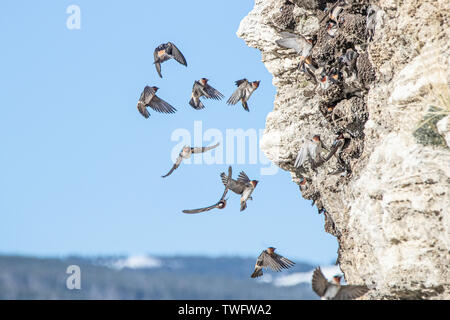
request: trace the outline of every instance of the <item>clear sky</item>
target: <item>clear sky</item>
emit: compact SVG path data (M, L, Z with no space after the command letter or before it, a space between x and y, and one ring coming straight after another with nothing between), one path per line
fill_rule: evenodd
M181 142L172 139L177 132L194 132L194 122L201 123L202 131L225 133L227 129L259 130L264 128L266 115L272 110L276 90L257 50L249 47L235 35L240 22L253 7L253 0L213 1L207 0L185 1L22 1L2 0L0 4L1 57L0 62L0 91L2 115L0 121L0 253L54 256L73 254L90 255L148 254L161 255L183 254L257 256L266 246L273 246L290 258L328 264L336 258L337 241L323 230L323 216L303 198L287 172L280 170L274 175L261 175L261 168L268 167L263 157L258 157L258 163L233 163L234 177L243 169L250 178L260 180L246 211L239 213L239 195L229 194L228 208L197 215L186 215L180 211L214 204L224 191L218 173L227 170L228 164L183 164L167 179L160 178L172 167L172 149ZM136 102L146 84L159 86L158 95L179 110L173 115L158 114L150 109L151 117L145 120L137 111ZM203 100L206 109L197 112L188 105L193 81L202 77L210 78L210 84L226 95L223 101ZM187 68L172 60L162 64L163 79L159 78L153 64L153 51L156 46L169 41L175 43L185 56L188 64ZM224 103L235 89L234 81L245 77L251 80L261 80L260 87L249 100L250 114L239 105L229 106ZM66 24L70 14L65 12L70 5L78 5L81 11L80 29L69 29ZM207 145L214 142L200 136L200 143Z

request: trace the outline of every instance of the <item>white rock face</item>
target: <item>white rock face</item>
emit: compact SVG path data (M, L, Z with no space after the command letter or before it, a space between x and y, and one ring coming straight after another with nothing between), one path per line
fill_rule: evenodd
M291 172L294 182L299 183L301 176L309 181L301 193L307 199L315 199L318 207L325 209L335 225L326 225L326 230L337 236L340 245L339 262L348 284L367 284L372 290L363 298L374 299L450 299L450 134L449 130L450 28L448 24L450 4L447 0L404 1L378 0L377 26L373 40L366 46L351 32L358 29L358 16L354 21L355 29L351 28L352 19L347 17L341 31L346 41L353 41L360 56L358 71L373 68L374 78L368 73L364 83L366 88L360 96L335 99L328 94L316 94L308 97L304 93L314 89L314 84L298 70L299 57L291 50L278 47L275 42L282 30L301 34L319 33L318 44L325 46L328 40L320 36L319 19L323 12L314 6L321 1L307 0L290 1L296 5L289 5L283 0L256 0L254 8L241 22L237 33L249 46L261 49L263 62L273 77L273 84L278 88L273 111L268 114L261 148L268 158L283 169ZM349 128L358 134L350 142L347 160L352 172L349 177L328 174L338 166L335 156L315 171L308 168L296 170L293 165L297 152L304 140L319 132L326 146L330 146L335 137L335 131ZM353 5L348 13L365 16L369 0L349 0ZM437 108L441 119L428 131L421 131L429 116L431 107ZM331 105L332 114L338 114L337 120L323 111ZM422 133L429 132L434 138L429 140ZM312 57L321 57L318 52Z

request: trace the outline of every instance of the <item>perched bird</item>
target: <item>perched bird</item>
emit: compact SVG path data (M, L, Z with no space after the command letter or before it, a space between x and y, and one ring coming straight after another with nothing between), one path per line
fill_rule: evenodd
M183 213L192 214L204 212L209 211L215 208L222 209L226 208L227 199L226 201L225 197L229 189L229 182L231 178L232 174L232 168L230 165L228 172L228 178L223 195L217 203L211 206L203 208L190 210L184 210L182 211Z
M305 187L306 189L307 180L305 178L301 177L300 179L299 186L300 191L304 191Z
M326 26L327 33L330 37L334 38L335 37L337 32L339 28L338 24L332 20L328 22Z
M344 146L347 146L350 140L349 136L339 131L337 134L337 137L333 143L331 147L331 149L328 155L326 157L325 155L324 161L328 161L339 149L343 149Z
M280 32L283 38L275 41L278 45L287 48L294 49L300 56L300 67L302 66L306 59L310 58L313 46L314 46L314 38L309 36L298 35L287 32Z
M366 33L368 37L368 42L372 41L373 37L375 33L377 12L379 8L375 5L370 5L367 11L366 24Z
M249 111L249 108L247 102L250 97L255 90L259 87L260 81L256 81L250 82L246 79L245 78L235 82L236 86L238 87L228 100L227 103L229 105L234 105L239 101L243 102L242 103L243 108L247 111Z
M321 271L320 267L314 270L312 281L312 287L315 292L320 296L322 300L351 300L359 297L365 294L369 289L364 285L340 285L341 276L333 276L333 282L328 282L327 280Z
M187 66L186 60L182 53L181 52L172 42L167 42L169 43L162 44L157 47L154 52L154 63L157 71L160 77L162 78L161 69L161 63L162 63L173 58L174 59L181 64L185 66Z
M353 73L357 74L357 66L356 66L358 54L357 52L349 48L343 55L339 57L339 62L340 64L345 66L348 70L347 74L353 74Z
M344 8L348 5L346 1L344 0L339 0L330 7L332 8L326 8L325 11L326 14L323 16L319 22L319 24L326 20L326 21L331 20L338 24L340 22L342 22L338 19Z
M301 167L308 158L311 161L314 168L315 167L321 164L324 160L321 155L322 148L326 149L326 148L320 138L320 135L315 135L312 139L305 142L302 146L299 151L296 159L294 165L297 168Z
M204 96L205 98L210 99L221 100L224 96L220 92L208 84L209 79L202 78L194 83L192 90L191 98L189 104L195 109L199 110L205 107L201 101L200 102L200 97Z
M278 254L274 253L276 248L270 247L267 249L262 251L262 252L257 259L255 266L254 272L252 273L251 278L255 278L259 277L263 275L263 268L269 268L277 272L281 271L283 269L288 269L294 265L295 263L288 259Z
M175 113L177 110L169 104L163 100L156 96L156 92L159 88L155 86L149 87L151 86L146 86L141 94L140 98L137 104L137 109L145 118L149 118L150 115L147 109L149 107L158 112L163 113Z
M241 195L240 204L240 211L246 210L247 206L246 202L248 199L252 199L251 195L259 181L255 180L250 180L245 172L241 171L239 175L237 181L228 176L224 173L221 173L222 182L226 185L228 185L229 189L237 194Z
M162 176L164 178L170 175L173 171L177 169L181 163L183 159L187 159L191 157L192 154L199 153L203 153L212 149L216 148L221 143L216 143L215 145L206 147L196 147L184 146L179 154L179 155L176 160L176 161L170 170L166 175Z

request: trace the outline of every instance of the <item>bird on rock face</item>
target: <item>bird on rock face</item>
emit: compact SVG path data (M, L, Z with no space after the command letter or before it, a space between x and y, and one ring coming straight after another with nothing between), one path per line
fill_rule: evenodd
M288 259L274 252L276 248L270 247L267 249L262 251L262 252L257 259L255 266L254 272L252 273L251 278L255 278L259 277L263 275L263 268L269 268L277 272L281 271L283 269L288 269L294 265L295 263Z
M250 82L246 79L245 78L235 82L236 86L238 87L228 100L227 103L229 105L234 105L241 100L243 108L247 111L249 111L249 108L247 102L254 91L259 87L260 81L256 81Z
M186 60L182 53L181 52L172 42L167 42L169 43L162 44L157 47L154 52L154 63L157 71L160 77L162 78L161 69L161 63L162 63L173 58L174 59L181 64L187 66Z
M196 147L184 146L178 156L173 166L170 170L166 175L162 176L164 178L170 175L173 171L177 169L181 163L183 159L188 159L190 158L192 154L199 153L203 153L212 149L216 148L221 143L216 143L215 145L206 147Z
M232 168L230 165L228 172L228 180L226 186L225 184L225 189L223 194L220 200L215 204L211 206L203 208L190 210L183 210L183 213L192 214L204 212L209 211L216 208L220 209L224 209L226 206L227 201L225 197L229 189L229 180L231 179L232 173Z
M205 107L201 101L200 102L200 97L204 96L205 98L210 99L221 100L224 96L220 92L208 84L209 79L203 78L201 80L195 81L192 90L191 98L189 104L195 109L199 110Z
M365 294L369 289L364 285L340 285L341 276L333 276L333 282L328 282L327 280L321 271L320 267L314 270L312 281L312 287L315 292L320 296L322 300L352 300L361 296Z
M140 98L137 104L137 109L145 118L149 118L150 115L147 109L149 107L158 112L163 113L175 113L177 110L169 104L163 100L156 96L156 92L159 88L155 86L149 87L151 86L146 86L141 94Z
M379 9L379 7L375 5L370 5L367 11L366 24L366 33L368 37L367 43L368 42L372 41L375 33L376 23L377 13Z
M275 41L278 45L287 48L294 49L300 56L300 68L305 61L311 56L312 49L314 45L314 38L309 36L298 35L287 32L280 32L283 38ZM313 63L308 63L311 64Z
M221 174L222 181L224 185L228 185L229 189L237 194L241 195L240 204L241 202L240 211L244 210L248 207L246 203L248 199L252 199L251 195L259 181L255 180L250 180L245 172L241 171L239 175L237 181L228 176L224 173Z
M312 166L315 167L321 164L324 160L321 155L322 148L326 149L326 148L320 138L320 135L315 135L312 139L305 142L302 146L299 151L296 159L294 165L297 168L301 167L308 158L312 162Z

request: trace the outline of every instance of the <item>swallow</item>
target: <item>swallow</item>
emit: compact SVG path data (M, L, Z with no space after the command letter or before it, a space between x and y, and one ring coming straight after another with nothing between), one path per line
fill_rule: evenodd
M356 65L358 54L357 52L349 48L343 55L339 57L339 63L347 67L349 71L348 73L356 73L357 75L357 69Z
M338 0L336 3L331 6L331 8L326 8L325 10L325 14L319 22L319 24L326 20L326 21L331 20L335 22L335 23L339 23L340 22L338 19L344 8L344 7L348 5L346 1L344 0Z
M306 36L293 34L288 32L280 32L283 38L275 41L278 45L287 48L294 49L300 56L300 67L302 66L306 59L310 58L314 44L314 38L310 36Z
M246 79L245 78L235 82L236 86L238 87L228 100L227 103L229 105L234 105L239 101L243 102L242 103L243 108L247 111L249 111L249 108L247 102L250 97L255 90L259 87L260 81L256 81L250 82Z
M169 104L163 100L156 96L156 93L159 88L155 86L149 87L151 86L146 86L141 94L140 98L137 104L137 109L145 118L149 118L150 115L147 109L149 107L158 112L163 113L175 113L177 110Z
M322 148L326 150L326 148L320 138L320 135L316 135L310 140L305 142L299 151L296 159L294 165L297 168L301 167L308 158L312 163L313 167L320 165L324 160L321 155Z
M306 74L314 83L317 87L317 79L315 73L318 68L318 65L313 61L311 57L307 57L305 60L299 63L299 67L300 71Z
M224 192L222 196L219 201L215 204L211 206L203 208L190 210L184 210L182 211L183 213L192 214L204 212L209 211L216 208L220 209L224 209L226 207L227 201L225 197L229 189L229 182L231 178L232 174L232 168L230 165L228 172L228 177Z
M154 63L157 71L160 77L162 78L161 69L161 63L162 63L173 58L174 59L181 64L187 67L187 63L185 58L181 52L172 42L167 42L169 43L162 44L157 47L154 52Z
M306 186L307 182L308 181L304 178L302 177L300 178L299 187L300 191L303 191Z
M326 30L328 35L333 38L335 37L337 32L339 28L338 24L332 20L328 22L326 26Z
M364 285L340 285L341 276L333 276L333 282L328 282L327 280L321 271L320 267L314 270L312 281L312 287L316 294L320 296L322 300L352 300L361 296L365 294L369 289Z
M373 5L370 5L367 11L366 22L366 33L368 37L368 42L372 41L373 37L375 33L376 23L377 10L377 6Z
M199 110L205 107L201 101L200 102L200 97L204 96L205 98L210 99L221 100L224 96L217 90L208 84L209 79L205 78L201 78L200 80L194 82L192 90L191 98L189 103L194 109Z
M288 269L292 267L295 263L288 259L278 254L274 253L277 248L270 247L267 249L262 251L262 252L257 259L255 266L254 272L252 273L251 278L255 278L259 277L263 275L263 268L269 268L274 271L279 272L283 269Z
M346 146L347 146L350 140L349 136L339 131L337 134L337 138L334 141L332 145L329 153L324 159L324 161L328 161L339 149L343 149L345 145Z
M176 161L170 170L166 175L162 176L162 178L164 178L170 175L173 171L177 169L181 163L183 159L188 159L190 158L192 154L201 153L203 153L212 149L216 148L221 143L216 143L215 145L206 147L196 147L184 146L180 152L176 160Z
M323 90L327 90L329 88L330 84L330 80L328 75L324 72L322 72L321 75L320 82L319 84L321 89Z
M230 190L239 195L241 195L240 204L240 211L244 211L247 207L246 200L252 200L251 195L256 187L259 181L255 180L250 180L245 172L241 171L239 175L237 181L228 176L224 173L221 174L222 181L224 185L228 185Z

